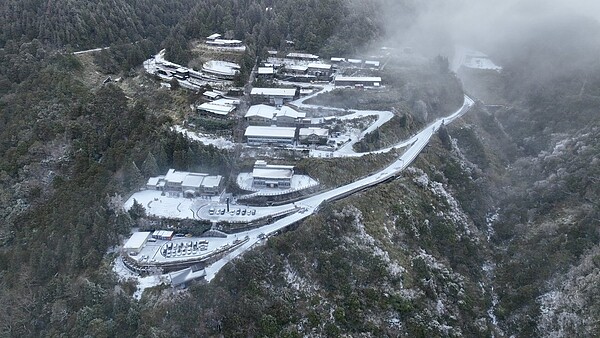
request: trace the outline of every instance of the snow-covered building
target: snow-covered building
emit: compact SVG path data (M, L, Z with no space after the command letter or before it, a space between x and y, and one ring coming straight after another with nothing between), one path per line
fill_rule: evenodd
M319 59L319 56L313 54L303 53L288 53L286 56L286 58L296 60L311 61L315 61Z
M269 103L277 105L282 105L287 102L294 100L297 96L297 88L253 88L251 91L251 98L254 103Z
M257 75L259 79L271 79L274 77L275 71L274 73L274 69L271 65L271 67L258 67Z
M134 232L132 235L124 245L123 250L129 254L136 255L140 252L150 237L152 232Z
M157 230L152 233L152 238L154 238L160 240L172 240L174 235L174 231L164 230Z
M347 63L352 66L355 67L361 67L363 62L361 59L347 59Z
M297 128L268 126L248 126L244 135L249 145L260 145L264 144L281 145L291 145L294 141Z
M306 116L306 112L300 112L288 106L282 106L276 108L275 118L275 124L278 126L295 126L299 124Z
M222 35L218 33L215 33L211 35L207 37L206 36L206 40L211 41L215 41L213 40L218 39L222 37Z
M216 77L220 79L230 80L234 79L235 75L239 73L240 67L238 64L230 62L224 61L211 60L204 63L202 67L202 71L206 73Z
M379 87L381 84L381 77L355 77L339 76L334 77L334 83L336 87L339 86L354 86L375 87Z
M297 111L293 107L285 106L276 107L263 104L251 106L245 116L246 120L251 124L256 125L268 125L275 124L279 126L295 126L300 123L300 121L306 117L306 113Z
M243 45L241 40L227 39L215 39L213 40L207 40L206 43L207 45L215 47L242 47Z
M315 76L320 79L327 79L331 76L332 70L332 65L330 64L318 63L311 63L307 66L308 70L308 74L311 75Z
M294 174L293 166L285 165L268 165L266 161L256 160L252 174L253 180L253 186L257 188L267 187L270 188L276 188L289 189L291 185L291 181Z
M287 74L291 74L298 75L307 74L308 68L308 66L300 65L286 65L284 68L284 72Z
M329 130L324 128L299 128L299 142L305 144L322 144L322 145L326 144L329 137Z
M219 91L211 90L209 91L205 91L202 95L206 98L212 100L216 100L223 97L223 93Z
M212 102L203 103L197 106L197 111L210 117L221 119L226 119L230 117L232 112L236 109L236 100L219 99Z
M364 64L366 68L377 69L379 69L380 65L380 62L378 61L368 61L370 60L366 61L365 60Z
M170 195L178 196L183 193L186 196L215 195L219 193L223 180L221 175L211 176L204 173L198 173L179 171L170 168L168 172L165 176L151 177L146 184L147 189L152 189L165 191Z

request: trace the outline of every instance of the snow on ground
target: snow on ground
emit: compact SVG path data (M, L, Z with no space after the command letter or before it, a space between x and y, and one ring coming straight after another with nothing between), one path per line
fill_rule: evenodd
M291 179L291 186L289 189L271 188L257 188L252 186L253 180L252 173L240 173L237 178L237 183L239 187L245 190L252 191L256 192L258 196L275 195L281 195L308 188L318 185L317 181L306 175L298 175L294 174Z
M135 193L126 201L124 206L127 211L133 204L134 199L139 203L143 205L148 215L152 215L158 217L162 217L180 219L191 219L196 218L196 212L203 206L211 202L211 199L201 198L190 198L178 197L162 196L162 191L154 190L144 190ZM215 197L217 202L219 197Z
M394 115L392 111L358 110L352 110L353 113L336 117L340 120L345 121L363 118L363 117L374 116L377 118L375 122L371 124L368 128L360 132L356 131L350 133L348 142L338 149L333 151L315 149L310 151L310 157L339 157L362 156L370 153L356 153L353 149L353 145L362 139L367 134L379 128L384 124L391 120ZM305 101L319 94L328 92L336 88L331 84L327 84L322 87L322 90L307 96L291 102L294 105L300 108L309 108L316 109L325 107L317 105L304 104ZM347 109L326 107L326 109L343 112L347 112ZM390 151L393 147L391 147L382 152Z
M204 134L191 131L181 126L177 125L173 126L174 130L185 135L193 140L200 142L205 145L212 145L220 149L233 149L236 144L229 139L222 137Z
M288 215L264 226L228 236L226 240L231 240L248 236L249 240L212 264L206 267L206 280L210 282L220 270L224 266L230 261L241 255L255 245L261 243L263 236L270 236L275 234L289 226L298 222L318 211L323 202L334 200L349 195L366 187L372 186L392 178L412 163L428 143L432 135L440 128L442 124L449 123L466 113L475 102L465 95L464 105L453 114L443 119L438 119L424 128L410 139L404 142L411 145L395 162L378 172L346 185L317 194L299 201L275 207L266 207L256 208L261 216L271 214L277 210L281 215L281 210L297 210ZM150 202L156 202L150 193L161 192L155 191L135 193L125 204L126 208L132 206L134 196L144 197L144 202L150 198ZM157 285L159 277L147 278L138 278L142 288ZM208 209L205 205L202 210ZM227 217L225 216L212 216L216 217Z
M502 67L498 66L492 61L491 61L487 55L481 52L470 49L463 47L455 47L455 54L452 63L452 71L457 72L460 67L463 66L467 68L489 70L501 71Z
M113 270L117 275L119 277L119 281L123 282L130 279L136 280L137 284L137 288L133 296L135 299L139 300L141 297L145 289L168 283L168 274L160 275L151 275L142 277L134 273L127 269L123 263L121 255L113 262Z

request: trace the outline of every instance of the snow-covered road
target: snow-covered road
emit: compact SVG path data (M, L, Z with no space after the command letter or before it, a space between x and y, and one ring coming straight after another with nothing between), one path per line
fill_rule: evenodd
M327 191L288 205L291 207L295 206L303 208L299 211L262 227L236 234L239 237L249 236L250 240L242 246L228 254L223 258L206 268L206 280L210 282L223 266L232 259L244 253L260 241L261 234L268 236L276 233L305 218L318 211L319 207L325 202L342 198L369 187L376 185L394 177L411 164L416 158L428 143L432 135L439 129L442 124L449 124L467 112L472 106L474 102L471 98L465 95L463 105L454 113L444 118L436 120L428 125L417 134L408 140L400 143L411 146L395 162L380 171L352 183ZM234 235L229 236L233 241Z
M311 150L310 156L315 157L348 157L352 156L356 157L365 155L370 153L356 153L353 148L354 144L361 140L369 133L379 128L390 120L395 115L390 111L360 110L352 109L353 113L336 117L340 120L352 120L370 116L374 116L378 119L357 135L352 135L349 142L345 143L342 147L334 151ZM307 96L291 102L294 105L300 108L317 109L325 109L333 111L346 112L349 110L340 108L325 107L318 105L304 104L305 101L316 96L333 90L335 86L331 84L327 84L322 87L322 90ZM390 147L387 151L392 150ZM381 152L387 152L385 151L378 151Z

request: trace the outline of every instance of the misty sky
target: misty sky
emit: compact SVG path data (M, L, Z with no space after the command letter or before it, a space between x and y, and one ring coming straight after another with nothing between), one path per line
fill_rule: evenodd
M411 46L429 54L447 54L457 44L479 49L485 52L499 52L504 48L512 48L529 39L548 39L549 44L560 44L562 39L567 43L573 43L573 39L583 39L582 44L600 44L600 31L589 31L592 21L600 21L600 1L596 0L420 0L413 0L410 6L414 12L403 17L402 13L406 7L398 10L389 16L388 34L394 43ZM554 38L557 33L552 33L553 29L564 31L564 35ZM407 20L411 21L409 25L405 24Z

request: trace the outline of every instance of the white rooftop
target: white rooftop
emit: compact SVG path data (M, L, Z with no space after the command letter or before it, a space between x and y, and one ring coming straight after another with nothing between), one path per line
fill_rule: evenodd
M366 66L367 65L371 65L377 67L379 67L380 63L379 61L365 61Z
M258 74L261 75L272 75L274 74L274 70L273 67L258 67Z
M207 37L205 38L209 40L214 40L221 37L221 34L215 33Z
M308 136L314 134L320 136L325 136L325 137L329 136L329 130L324 128L300 128L299 131L299 135L302 136Z
M230 99L220 98L222 99L218 99L212 102L214 104L229 106L236 106L240 104L240 100L238 99Z
M290 117L295 119L299 118L303 118L306 117L306 113L297 111L292 108L288 106L281 106L280 108L276 110L276 118L279 117Z
M336 76L335 79L335 81L356 81L375 82L381 82L381 77L352 77L340 76Z
M176 183L182 183L184 179L189 173L190 172L185 172L175 171L175 169L169 169L164 179L169 182Z
M317 59L320 57L318 56L313 54L303 53L290 53L286 55L289 58L296 58L313 59Z
M222 95L221 93L214 91L205 91L203 94L203 95L212 99L215 99Z
M303 112L299 112L292 108L284 105L279 108L263 104L251 106L245 116L246 118L253 117L261 117L267 119L271 119L275 117L284 116L295 118L304 118L307 114Z
M346 60L345 58L337 57L332 57L331 60L333 62L345 62Z
M206 71L219 74L228 75L232 76L236 74L240 68L239 65L231 62L223 61L212 60L204 63L202 68Z
M213 39L215 40L210 40L206 42L209 44L216 45L220 45L227 46L225 45L239 44L243 42L240 40L221 39Z
M151 234L150 232L135 232L124 245L123 248L127 250L128 249L140 249L144 244L148 238Z
M286 65L285 68L287 70L294 71L298 71L303 72L307 70L308 68L307 66L299 65Z
M222 179L222 176L218 175L216 176L206 176L203 181L202 185L206 188L215 188L219 186Z
M156 237L169 237L173 236L174 232L175 231L163 230L155 230L152 235Z
M219 104L212 102L208 102L210 103L204 103L198 106L198 109L206 111L214 114L221 115L227 115L232 112L235 108L234 106L227 104Z
M251 92L251 95L255 95L276 96L288 96L292 97L295 96L296 89L294 88L253 88Z
M253 178L262 178L273 179L277 178L281 179L286 178L291 178L293 175L293 169L273 168L256 168L256 166L253 170Z
M163 177L160 176L156 177L150 177L147 182L147 185L150 186L156 186L162 178L163 179L165 178Z
M201 174L191 173L185 177L182 183L182 186L200 188L204 179L207 175L205 174Z
M347 59L347 62L352 63L358 64L363 62L361 61L363 60L357 59Z
M331 69L331 65L330 64L318 63L310 63L309 65L308 63L308 68L318 69L329 70Z
M290 138L294 138L296 129L295 128L287 127L263 126L249 126L246 130L244 136L249 137L269 137Z
M259 117L267 119L272 119L274 116L276 112L276 108L275 107L263 104L258 104L260 105L255 105L251 106L245 115L246 118L253 117Z

